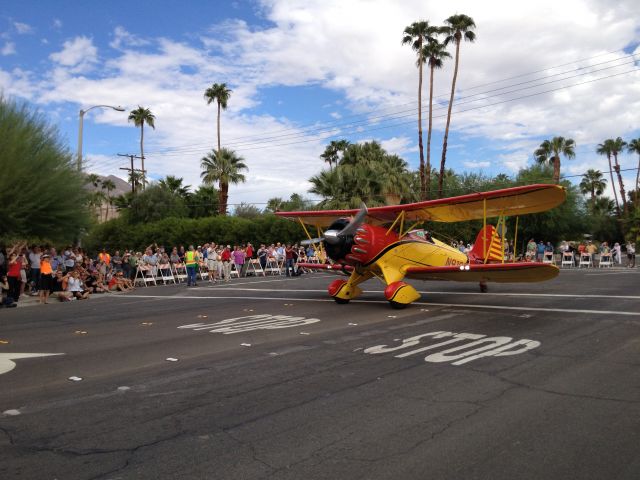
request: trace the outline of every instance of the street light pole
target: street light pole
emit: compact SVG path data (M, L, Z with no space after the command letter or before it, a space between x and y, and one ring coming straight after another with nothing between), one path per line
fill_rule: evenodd
M120 106L102 105L96 105L84 110L80 109L79 114L78 144L77 157L77 168L79 172L82 170L82 159L83 137L83 119L85 114L89 111L95 108L110 108L117 111L123 112L126 110Z

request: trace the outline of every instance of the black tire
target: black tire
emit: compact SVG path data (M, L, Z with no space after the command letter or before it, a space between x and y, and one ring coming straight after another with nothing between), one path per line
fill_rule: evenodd
M406 308L409 305L390 300L389 303L393 309L397 309L398 310Z
M336 297L333 297L336 303L339 304L348 304L350 300L348 299L344 299Z

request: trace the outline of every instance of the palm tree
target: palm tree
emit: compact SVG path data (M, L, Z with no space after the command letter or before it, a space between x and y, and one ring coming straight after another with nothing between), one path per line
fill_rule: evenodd
M549 163L553 165L554 170L553 175L553 180L555 183L559 183L560 171L561 166L560 155L563 155L567 158L575 158L575 143L573 139L566 139L563 137L553 137L553 139L543 141L539 148L534 153L536 160L539 164Z
M440 32L447 36L444 41L445 46L452 42L456 44L455 64L447 116L440 169L440 174L438 186L439 190L438 194L441 199L442 196L442 178L444 175L445 169L447 145L452 106L454 98L456 84L459 64L460 49L460 45L463 39L470 42L475 41L476 36L473 30L476 26L474 20L469 16L462 14L457 14L449 17L445 21L445 26L440 28Z
M607 139L602 143L597 145L596 152L601 155L606 155L608 160L609 166L609 170L611 181L611 183L615 201L617 215L620 216L620 212L621 213L613 176L613 167L611 161L612 152L613 148L611 139Z
M636 207L638 204L638 198L639 192L638 194L640 179L640 138L634 139L629 142L627 146L627 151L630 153L637 153L639 156L638 166L636 175L635 192L635 201Z
M171 175L167 175L164 179L159 180L159 185L165 188L176 195L184 198L188 197L189 193L190 185L183 185L183 178L179 178Z
M596 197L602 195L606 187L607 181L603 178L603 174L599 170L589 169L583 176L583 178L579 186L582 194L590 194L591 200L593 202L595 201Z
M219 214L226 215L227 211L228 191L230 183L237 184L246 181L245 176L240 171L249 169L244 163L244 159L236 154L233 150L224 148L217 151L213 150L202 159L201 164L202 171L201 177L205 185L210 185L217 181L219 184Z
M146 172L144 164L145 157L144 156L143 142L144 136L144 123L155 129L155 117L149 109L140 106L136 109L131 111L128 118L128 121L133 121L135 126L141 128L140 132L140 151L142 175L142 189L144 190L146 182Z
M425 58L427 58L430 69L429 114L428 136L427 143L426 180L425 179L427 191L425 200L430 198L431 169L430 152L430 147L432 131L432 110L433 98L434 70L442 68L444 59L452 56L447 52L444 44L437 41L427 43L423 49Z
M95 188L99 188L98 187L102 181L99 175L95 174L87 174L85 178L85 182L88 184L92 184Z
M623 181L617 156L622 151L627 144L621 137L618 137L614 140L610 138L611 153L614 159L614 169L617 175L618 179L622 203L623 205L623 210L626 214L627 210L627 204L625 190Z
M113 204L113 200L110 195L111 191L116 189L115 183L110 179L108 178L102 181L102 189L106 191L106 200L107 204L105 218L105 222L108 218L109 212L109 207Z
M426 199L426 189L425 166L422 135L422 94L423 68L426 58L424 54L423 46L429 43L436 41L435 35L439 32L439 28L434 26L430 26L428 21L419 21L413 23L404 29L402 41L403 45L410 44L412 49L417 52L417 58L416 65L419 70L418 95L418 132L420 163L421 199Z
M350 144L347 140L343 139L341 140L334 140L330 142L325 149L325 151L320 156L325 162L329 163L330 170L333 164L337 165L340 158L339 153L342 152L343 156L346 149Z
M207 101L208 105L215 101L217 102L217 137L218 153L221 149L220 130L220 121L221 109L226 109L228 100L232 91L226 87L226 83L214 83L211 87L207 88L204 94L204 97Z
M128 183L132 184L132 190L135 192L139 190L143 185L147 183L143 176L142 172L136 171L130 171L128 177Z

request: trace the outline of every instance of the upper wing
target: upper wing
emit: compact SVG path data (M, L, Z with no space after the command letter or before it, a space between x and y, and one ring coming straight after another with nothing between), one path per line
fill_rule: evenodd
M504 283L521 283L545 281L556 277L560 270L554 265L532 262L523 262L521 263L473 264L458 266L428 267L409 267L406 271L406 277L423 280L446 280L474 282L485 281Z
M394 221L401 212L405 211L405 221L425 221L454 222L478 219L496 217L502 215L510 216L542 212L555 207L565 201L566 193L564 187L558 185L536 184L492 191L475 193L456 197L420 202L409 204L368 208L367 224L379 225L386 224ZM276 215L294 220L301 219L304 223L318 227L325 228L338 218L356 215L359 209L341 210L308 211L288 212L277 212Z

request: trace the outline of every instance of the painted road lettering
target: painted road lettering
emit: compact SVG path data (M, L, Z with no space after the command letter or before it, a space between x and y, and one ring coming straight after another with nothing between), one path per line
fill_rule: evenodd
M382 354L403 351L394 357L403 358L427 351L449 346L453 344L458 344L445 349L425 356L425 362L438 363L443 363L447 362L453 365L461 365L485 357L497 357L515 355L537 348L542 344L538 341L525 339L515 341L510 337L488 337L482 334L462 333L457 333L445 331L436 331L403 339L400 344L392 347L385 345L378 345L364 349L364 353L371 354ZM415 349L402 351L423 344L423 339L437 340L444 339L444 341L434 343Z
M316 318L309 318L285 315L258 314L256 315L245 316L228 319L213 323L198 323L180 326L176 328L183 329L191 329L197 331L206 330L212 333L232 334L256 330L266 330L288 328L312 324L321 321Z

